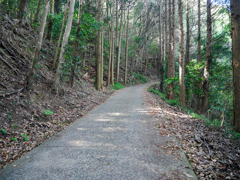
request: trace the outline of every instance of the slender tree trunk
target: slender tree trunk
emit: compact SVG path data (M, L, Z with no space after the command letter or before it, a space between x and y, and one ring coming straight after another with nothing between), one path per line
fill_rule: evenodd
M124 83L126 86L127 82L127 78L128 72L127 68L128 62L128 38L129 24L129 15L130 7L128 7L127 23L126 32L126 40L125 55L125 74Z
M111 51L112 49L111 56L111 85L114 86L114 20L115 8L116 2L114 3L113 1L112 16L112 22L111 27L112 33L111 31L112 35L112 47ZM117 37L116 38L117 40Z
M170 0L169 5L169 29L170 35L169 40L170 38L169 51L168 68L168 78L174 78L174 29L175 31L174 26L174 9L172 9L172 4L174 8L174 4L175 0ZM168 99L171 100L175 98L174 89L174 83L168 85Z
M88 65L89 67L88 71L89 69L89 73L90 72L92 64L91 61L92 61L91 56L91 46L89 44L89 65Z
M59 57L59 61L55 76L54 84L54 88L57 92L58 94L58 90L60 82L60 78L62 70L62 66L64 62L64 57L63 57L66 45L67 45L72 25L72 23L74 11L75 0L70 0L70 5L69 9L68 18L65 31L63 38L63 42L62 43L60 55Z
M110 85L111 79L111 66L112 54L111 56L112 52L112 31L114 30L111 29L111 33L110 30L110 28L108 28L109 40L109 55L108 70L108 87ZM111 21L111 27L112 28L113 18ZM110 6L110 10L111 12L111 8ZM109 24L108 27L110 27Z
M189 0L186 0L186 48L185 61L186 67L188 66L189 66L190 60L190 32L189 17ZM189 88L187 85L186 90L186 100L188 103L189 95ZM185 69L186 74L188 74L188 72L187 68L186 68Z
M69 80L71 87L73 87L74 73L76 66L77 55L78 51L78 47L80 36L80 26L81 22L82 10L82 0L79 0L79 7L78 18L77 27L76 36L74 44L73 59L70 75L70 82Z
M180 31L179 40L179 53L180 51L179 60L179 76L180 90L180 94L179 96L180 102L183 108L185 107L185 86L184 77L185 73L184 66L184 40L183 23L183 15L182 10L183 12L182 4L182 0L178 0L178 4L179 22L179 27Z
M189 0L186 0L186 29L187 27L186 36L186 58L185 56L186 60L186 66L188 66L190 61L190 32L189 17Z
M236 129L237 132L240 132L240 80L240 65L239 67L240 61L240 15L240 4L239 0L232 0L231 3L231 10L232 30L232 49L233 69L233 91L234 95L233 104L234 109L233 110L233 125Z
M29 0L20 0L19 10L18 15L19 21L20 19L20 24L25 25L27 22L28 18L27 18L29 7Z
M103 37L104 39L103 34L103 25L101 28L101 63L100 67L101 65L100 70L101 70L100 73L101 77L100 78L100 88L103 89L103 75L104 71L103 73L104 69L103 71L104 59L103 55L104 51L104 41ZM103 12L102 14L101 19L102 23L104 21L103 16Z
M202 104L201 113L206 113L208 109L208 105L209 89L209 76L210 64L212 60L212 49L211 45L212 41L212 28L211 11L211 4L212 6L211 0L207 0L207 35L206 54L206 58L204 72L203 90L204 95L203 93Z
M146 59L145 60L146 64L145 69L145 74L144 72L145 76L147 74L148 64L148 47L146 47Z
M168 19L168 15L167 2L169 1L165 1L165 61L166 63L165 62L164 67L165 65L166 64L165 70L166 68L165 77L167 76L167 70L168 56L168 41L169 43L168 36L168 25L167 21Z
M123 3L125 2L121 1L121 14L120 23L120 27L118 41L118 46L117 50L118 48L117 55L117 67L116 78L116 82L118 82L119 78L119 73L120 61L121 47L121 33L123 32L121 32L123 21L123 7L124 9Z
M51 36L51 31L53 23L52 19L52 15L54 15L54 0L51 0L50 9L50 14L51 14L49 18L48 29L46 40L47 38L50 42Z
M165 46L162 43L162 26L161 17L162 19L161 12L161 5L162 1L160 0L159 5L159 61L160 67L159 66L160 79L160 92L163 92L163 88L164 74L164 70L162 56L162 46Z
M140 58L140 74L142 74L142 64L144 59L144 55L145 51L144 52L145 47L142 51L142 56Z
M198 63L202 62L201 61L201 13L200 0L198 0ZM197 110L198 112L201 108L201 94L199 93L197 95ZM197 86L197 87L199 91L200 93L200 91L202 87L202 83L200 79L199 82ZM199 80L200 78L200 73L199 75ZM199 111L198 113L200 113Z
M55 66L58 56L61 40L64 27L66 17L68 9L68 5L70 0L68 0L66 4L66 6L65 13L63 19L62 26L58 42L56 49L56 52L54 58L53 64L53 68L55 68Z
M43 0L39 0L38 3L38 5L36 13L34 18L33 23L37 23L40 17L41 9L42 4Z
M28 76L28 89L30 89L34 81L34 79L36 72L36 64L39 59L39 56L42 44L44 31L46 23L47 14L49 6L49 0L46 0L45 3L44 9L39 30L38 39L37 38L36 48L34 53L33 62L30 70Z
M96 89L99 90L101 89L101 72L102 74L101 68L102 64L101 66L102 55L101 51L102 49L102 41L101 36L102 38L101 32L102 28L100 28L100 30L96 33L98 34L97 38L96 55ZM98 6L97 4L98 9L98 13L97 17L98 21L101 21L102 7L101 8L102 0L98 0Z

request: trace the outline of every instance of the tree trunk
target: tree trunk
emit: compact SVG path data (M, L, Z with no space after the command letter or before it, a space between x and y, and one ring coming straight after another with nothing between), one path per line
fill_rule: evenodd
M102 28L101 27L97 33L97 38L96 55L96 89L99 90L101 89L101 72L102 74L101 68L102 52L101 54L102 46L102 40L101 36L102 38L101 32ZM97 14L97 19L100 23L102 14L102 10L101 3L102 5L102 0L98 0L97 11L98 11Z
M186 58L185 56L186 60L186 66L188 66L190 61L190 32L189 17L189 0L186 0L186 29L187 27L186 36Z
M33 23L37 23L40 17L41 12L41 8L43 0L39 0L38 3L37 11L34 18Z
M70 75L70 82L69 80L71 87L73 87L74 73L76 66L77 55L78 51L78 47L80 36L79 32L80 32L81 17L82 15L82 0L79 0L79 7L78 18L77 27L76 36L74 44L73 59Z
M185 63L186 67L188 66L189 66L190 60L190 32L189 17L189 0L186 0L186 48ZM188 103L189 95L189 88L187 85L186 90L186 100ZM186 75L187 73L188 75L188 71L187 68L185 68Z
M202 62L201 61L201 13L200 0L198 0L198 63ZM199 91L199 93L197 95L197 110L198 112L201 108L201 96L200 91L202 87L202 83L200 79L199 82L197 86L197 87ZM200 73L199 75L199 80L200 78ZM200 113L199 111L198 113Z
M168 78L174 78L174 46L174 29L175 31L174 24L174 7L175 3L174 5L175 0L170 0L169 5L169 29L170 35L169 40L170 38L169 51L168 68ZM174 89L174 83L172 83L168 85L168 99L171 100L175 98Z
M54 0L51 0L50 10L50 14L52 14L49 16L48 31L46 39L48 39L50 42L51 36L51 31L53 23L52 19L52 15L55 15L54 14Z
M66 26L65 31L63 38L62 47L61 45L61 50L59 58L59 61L55 76L54 84L54 88L57 92L58 94L58 90L60 82L60 78L62 70L62 64L64 63L64 59L63 54L64 56L65 46L67 45L72 25L72 23L74 11L75 0L70 0L70 5L69 9L68 18Z
M100 88L103 89L103 77L104 69L103 71L104 59L103 55L104 53L104 42L103 29L103 25L101 28L101 63L100 67L101 65L100 71L101 69L100 76L101 74L100 81ZM103 14L102 12L101 21L103 22L104 21Z
M53 70L55 67L55 65L57 60L58 54L60 49L59 49L61 41L63 31L66 17L68 9L68 5L70 0L68 0L66 4L65 14L64 15L63 19L62 26L58 42L56 49L56 52L54 57L53 66Z
M114 17L115 5L116 1L115 4L113 1L112 16L112 21L111 28L112 32L111 30L112 36L111 34L112 38L112 47L111 51L112 49L111 56L111 77L110 81L112 82L110 82L113 87L114 85Z
M169 34L168 29L168 22L167 24L168 16L167 3L168 1L166 0L165 3L165 61L166 63L164 64L166 71L167 71L168 57L168 42L169 44L168 36L168 32ZM165 77L167 76L167 72L166 72L165 73Z
M165 46L162 43L162 28L161 24L162 26L161 17L162 19L161 14L161 5L162 1L160 0L159 5L159 60L160 68L159 66L160 80L160 92L163 92L164 75L164 70L162 56L162 46Z
M30 89L34 81L34 79L36 72L36 64L39 59L39 56L42 44L44 31L46 23L46 21L49 5L49 0L46 0L45 3L44 9L43 13L39 30L38 39L37 38L36 48L34 53L33 62L30 70L28 74L28 89Z
M125 2L121 1L121 13L120 17L121 15L120 22L120 27L118 40L118 44L117 51L118 49L117 54L117 67L116 78L116 82L118 82L119 78L119 72L120 62L121 46L121 32L123 21L123 7L124 9L123 3Z
M146 64L145 69L145 74L144 72L145 76L147 74L148 64L148 47L146 47L146 59L145 60Z
M24 25L27 23L27 19L29 18L27 18L29 6L29 0L20 0L19 10L18 17L20 21L20 24Z
M233 104L233 125L236 129L237 132L240 132L240 80L240 65L239 67L240 61L240 15L240 4L239 0L232 0L231 3L231 8L232 32L232 49L233 69L233 91L234 95Z
M207 112L208 108L208 104L209 88L209 76L210 64L212 60L212 52L211 48L212 38L212 28L211 11L211 0L207 0L207 36L206 53L206 58L204 72L203 89L203 95L202 102L201 113L205 114Z
M128 70L127 72L128 58L128 38L129 24L129 15L130 7L128 7L127 23L126 32L126 40L125 55L125 74L124 83L126 86L127 82L127 78Z
M180 31L179 40L179 53L180 51L179 58L179 74L180 92L179 99L181 104L184 109L185 106L185 86L184 77L185 73L184 66L184 40L183 23L183 15L182 10L183 12L182 4L182 0L178 0L178 4L179 22L179 27Z

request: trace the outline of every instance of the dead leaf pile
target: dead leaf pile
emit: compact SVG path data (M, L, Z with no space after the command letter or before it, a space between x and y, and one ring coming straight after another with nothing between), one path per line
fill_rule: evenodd
M189 115L185 114L181 109L173 106L171 106L161 99L160 96L155 95L147 91L146 97L148 104L151 105L151 113L158 119L158 123L156 125L160 132L164 136L175 136L180 143L182 149L186 155L194 170L199 179L240 179L240 151L239 142L234 141L225 136L224 129L216 128L211 128L205 125L204 121L199 119L195 119Z

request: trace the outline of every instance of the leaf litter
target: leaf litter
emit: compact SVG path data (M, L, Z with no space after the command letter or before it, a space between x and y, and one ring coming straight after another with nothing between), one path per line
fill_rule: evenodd
M204 120L196 119L189 115L184 113L181 109L177 107L171 106L168 103L161 99L161 97L149 92L146 92L145 95L148 104L150 104L152 108L151 113L157 118L158 122L155 127L160 131L160 135L167 136L175 136L180 143L181 148L185 154L189 161L195 173L199 179L240 179L240 149L239 142L234 141L224 135L224 129L216 128L212 128L205 125ZM180 148L176 146L165 145L160 147L167 155L170 149L174 152Z

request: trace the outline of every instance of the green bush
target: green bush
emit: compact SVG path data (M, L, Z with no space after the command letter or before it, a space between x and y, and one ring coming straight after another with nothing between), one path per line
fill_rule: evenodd
M116 83L115 81L114 86L110 87L115 90L123 89L124 87L121 83L117 82Z

